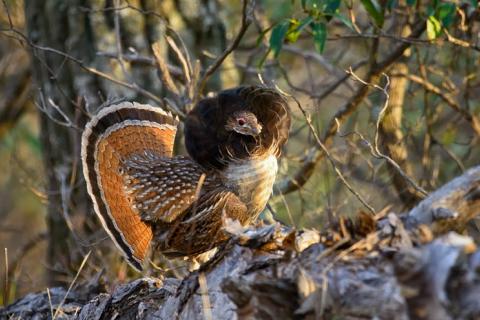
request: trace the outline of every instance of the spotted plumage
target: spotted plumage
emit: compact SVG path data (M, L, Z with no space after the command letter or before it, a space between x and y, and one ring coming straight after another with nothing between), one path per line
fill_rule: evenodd
M134 103L124 103L105 108L88 123L82 137L82 162L87 188L103 226L132 266L140 270L150 247L170 257L197 255L213 248L229 237L222 229L225 218L237 220L244 225L254 221L264 208L271 193L277 170L277 160L288 137L290 118L283 96L272 90L258 87L240 87L222 92L216 97L203 100L188 114L185 124L185 143L189 156L172 156L178 119L158 108Z

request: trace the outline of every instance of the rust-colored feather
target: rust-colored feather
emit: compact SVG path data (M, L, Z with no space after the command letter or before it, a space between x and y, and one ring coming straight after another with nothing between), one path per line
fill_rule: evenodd
M145 105L126 103L121 103L104 109L88 123L82 137L82 158L84 173L89 193L93 201L95 210L106 230L130 263L137 269L141 269L141 263L147 253L152 236L151 226L142 220L136 209L132 205L132 199L126 191L124 185L124 163L134 155L145 154L154 154L160 157L171 157L176 131L177 120L160 109Z
M280 94L273 90L261 87L241 87L221 92L218 96L202 100L188 115L185 124L185 144L190 157L181 156L171 157L178 120L157 108L138 104L124 103L104 109L88 123L82 138L82 157L84 173L89 193L93 201L95 210L106 230L132 266L139 270L152 241L157 249L167 256L188 256L200 254L211 249L227 239L223 224L226 218L237 220L243 225L255 220L264 208L270 196L277 171L277 160L288 137L290 114L286 102ZM240 111L248 111L255 117L262 129L258 136L250 136L229 129L226 124L233 114Z

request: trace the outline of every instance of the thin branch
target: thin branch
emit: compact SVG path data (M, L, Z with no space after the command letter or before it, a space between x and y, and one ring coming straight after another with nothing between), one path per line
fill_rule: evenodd
M61 302L56 308L55 314L53 315L52 319L55 320L62 307L66 300L68 295L73 287L79 275L86 263L91 253L91 251L89 251L84 258L75 276L66 292L64 297Z
M253 19L252 15L254 4L254 0L243 0L242 19L241 26L239 31L231 44L207 69L199 82L198 87L197 94L199 95L204 89L208 80L213 73L220 67L223 62L238 46L241 40L245 34L247 30Z
M376 212L374 208L368 204L366 200L353 188L336 165L335 161L326 147L322 142L319 137L312 123L311 119L311 115L307 113L298 100L294 97L290 96L296 103L298 107L302 113L310 130L313 135L318 146L324 153L327 158L331 164L335 172L341 181L354 196L374 215Z
M137 53L123 53L123 59L129 63L138 65L143 66L150 66L154 67L157 66L157 62L155 58L148 56L141 55ZM166 63L166 66L171 75L176 78L184 78L184 75L182 69L174 65ZM99 56L111 58L118 59L117 55L112 52L106 52L100 51L96 53Z
M94 9L87 7L81 6L77 7L83 12L92 13L101 13L113 11L113 12L127 10L125 9L130 9L137 12L142 14L143 15L151 15L161 20L161 21L165 21L165 17L158 13L154 11L150 10L144 10L140 8L134 6L129 3L129 1L125 0L126 3L127 4L121 7L116 6L110 7L106 7L99 9Z
M15 256L11 261L8 266L8 277L13 277L13 275L16 271L22 259L33 249L39 244L44 241L48 238L48 234L46 231L42 231L30 239L24 244L21 247L15 255Z
M330 74L334 74L337 78L341 78L344 74L343 70L334 65L327 60L324 56L319 54L316 52L309 50L305 50L304 48L300 48L293 45L282 45L282 51L288 52L294 54L302 56L306 60L313 60L324 68Z
M169 71L166 63L162 56L161 52L160 43L156 42L152 45L152 50L154 54L159 68L161 73L161 77L162 81L165 85L171 92L177 96L179 96L180 92L175 84Z
M63 121L56 118L49 112L44 94L43 94L42 90L39 90L39 97L40 103L34 103L38 110L44 113L50 120L59 125L68 128L72 128L80 132L83 130L73 123L73 122L61 109L51 98L48 98L48 103L63 117Z
M119 85L130 89L160 104L162 108L166 108L173 113L183 119L185 118L185 114L180 110L174 106L168 105L164 103L163 99L162 99L149 91L144 89L133 83L129 83L115 78L103 72L91 67L86 66L82 61L66 53L56 49L48 47L41 46L34 43L25 35L21 32L15 29L3 30L11 32L21 37L31 48L42 51L47 52L53 53L61 56L77 64L81 68L87 71L100 77L108 80L114 83Z
M168 26L168 22L167 27L170 33L172 33L176 38L181 47L181 51L180 49L178 49L180 53L184 56L185 62L189 71L189 74L191 75L193 74L193 70L194 68L192 67L191 60L192 60L189 54L189 51L183 39L177 31L172 28Z
M8 252L8 248L5 247L4 250L5 267L4 274L4 280L3 297L5 307L8 303L9 295L9 269Z
M12 29L14 28L13 23L11 17L11 16L8 5L7 6L6 0L2 0L4 6L6 11L9 24L9 28Z
M407 175L395 161L391 158L380 151L378 146L380 126L383 119L386 111L388 107L390 97L388 91L387 92L390 82L389 78L385 73L384 75L387 80L385 87L382 87L375 84L369 83L359 78L351 69L347 72L357 81L358 81L364 85L372 87L381 91L386 97L385 102L378 116L376 123L376 129L375 133L373 151L374 151L373 155L378 158L381 158L387 161L397 172L399 174L412 185L413 188L424 196L428 196L428 193Z
M307 153L304 165L291 177L281 181L277 182L274 194L283 193L289 193L297 190L303 186L312 175L317 164L323 157L323 153L318 146L313 146ZM360 86L347 103L337 111L330 121L327 129L321 141L327 146L331 143L337 132L337 121L343 122L346 117L355 111L368 94L369 90L368 86ZM371 67L371 69L367 76L367 81L372 82L379 77L384 70L391 66L394 62L398 60L410 46L411 42L403 42L385 58L379 63L374 63ZM424 21L420 20L415 25L410 36L417 39L423 33L426 27ZM376 56L377 52L372 52L371 55Z
M170 46L176 55L179 61L181 62L183 70L184 75L186 79L186 82L189 83L191 82L191 78L192 72L191 67L189 61L189 59L185 56L172 38L168 36L165 37L165 38L167 42Z
M477 136L480 136L480 120L458 104L453 97L448 94L444 93L440 88L436 86L432 83L427 80L415 75L409 74L395 74L396 75L408 78L410 80L424 87L428 91L435 94L439 97L451 108L455 111L459 113L471 126Z
M200 294L202 299L202 303L204 319L207 320L212 320L213 318L211 309L211 305L208 292L207 280L205 276L205 273L201 272L198 277L198 279L200 290Z
M129 75L126 70L124 58L123 60L123 51L121 38L120 21L120 14L118 10L114 10L114 26L115 34L116 42L115 40L117 51L117 58L118 60L124 76L127 80L129 77ZM115 0L114 2L114 6L115 8L119 8L119 4L120 0Z

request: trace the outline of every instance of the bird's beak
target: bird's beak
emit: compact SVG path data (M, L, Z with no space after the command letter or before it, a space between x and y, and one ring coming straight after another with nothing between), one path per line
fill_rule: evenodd
M262 126L259 124L258 125L252 128L252 132L254 136L256 136L260 134L262 130Z

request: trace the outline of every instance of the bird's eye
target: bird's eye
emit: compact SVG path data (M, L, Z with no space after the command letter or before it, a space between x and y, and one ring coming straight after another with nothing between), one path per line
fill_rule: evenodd
M243 126L244 126L246 122L245 121L243 118L239 118L241 119L237 119L237 121L238 125Z

